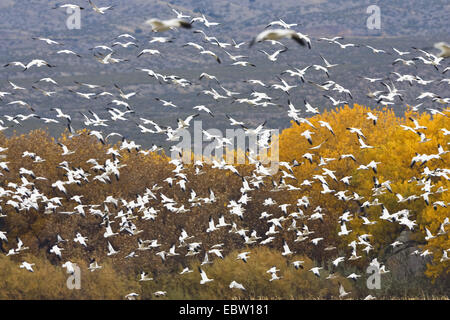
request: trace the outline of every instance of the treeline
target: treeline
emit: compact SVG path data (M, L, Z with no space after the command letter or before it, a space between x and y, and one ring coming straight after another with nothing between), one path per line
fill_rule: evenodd
M386 264L402 252L408 255L414 250L429 250L433 254L423 259L426 277L419 277L429 294L448 294L450 261L442 261L443 251L450 248L448 232L425 241L426 228L436 235L444 219L449 217L449 209L437 203L450 204L448 168L450 153L440 153L438 145L447 150L450 136L442 129L450 128L450 122L447 116L406 112L404 117L396 117L391 110L375 110L355 105L320 114L308 119L311 123L294 123L278 137L281 162L300 163L292 169L296 179L284 178L281 171L256 186L251 184L255 166L249 163L235 166L240 175L205 164L201 167L191 164L183 165L187 189L183 192L173 171L177 167L163 152L146 154L135 150L120 149L121 143L103 145L85 129L72 138L66 133L56 140L40 129L23 135L0 136L0 147L5 148L1 161L7 164L0 177L1 230L9 240L1 242L0 268L1 278L0 299L119 299L131 292L137 292L141 298L155 298L153 292L161 290L166 291L169 298L322 298L338 298L338 281L357 298L367 294L365 268L374 257ZM209 276L216 280L207 285L200 286L197 267L203 261L206 250L220 243L225 260L209 254L214 263L204 267ZM69 260L82 267L82 290L68 290L65 283L68 275L60 265ZM230 201L239 201L244 178L252 186L242 219L230 213ZM412 230L405 225L380 219L384 207L392 214L405 209L409 210L409 219L417 224ZM360 250L361 259L348 261L353 249L348 245L364 234L369 234L372 247L368 254ZM270 226L260 215L265 212L272 217L286 217L272 241L265 245L257 244L265 238ZM201 245L200 253L187 257L179 240L182 228ZM34 191L49 199L58 197L61 204L53 208L41 196L36 207L15 207L14 203L22 203ZM64 167L86 174L78 183L65 184L66 194L51 185L58 181L69 181L68 172ZM323 194L321 185L314 176L323 174L323 167L334 172L337 180L328 179L332 193ZM199 198L209 198L212 190L216 199L211 203L192 206L189 200L193 189ZM221 214L231 226L206 233L211 216L217 224ZM342 225L339 217L347 210L352 215L346 226L353 231L347 235L338 235ZM177 208L183 206L190 211L179 213L170 211L162 200L161 194L174 200ZM231 231L233 224L248 235L255 232L259 239L252 244L245 244L243 236ZM117 160L121 167L119 175L104 172L101 168L106 162ZM149 250L138 250L138 239L155 240L162 246ZM62 260L49 251L57 242L57 234L64 238ZM391 295L404 294L404 290L393 279L383 293ZM155 253L168 250L174 243L181 254L163 260ZM275 265L281 269L282 280L271 282L266 270ZM124 215L136 226L136 236L121 230ZM363 133L365 142L374 148L362 149L356 135L347 128L359 128ZM438 158L410 165L416 154L439 154ZM303 230L305 224L314 234L306 241L297 241L297 230ZM9 251L17 246L17 236L29 248L22 253L6 256ZM232 280L241 280L247 291L229 290L228 285ZM425 181L431 181L432 187L427 205L422 196ZM287 258L281 256L284 239L296 254ZM34 274L18 267L22 260L35 264ZM315 266L322 266L324 271L320 280L307 270ZM87 268L91 259L95 259L103 268L90 273ZM336 269L330 262L339 256L346 256L346 262ZM78 232L88 239L86 248L73 240ZM241 251L250 251L248 263L235 259ZM364 276L357 282L350 281L346 277L352 271ZM74 213L78 204L72 196L80 196L84 214ZM280 181L300 189L290 191L276 187ZM300 134L306 130L313 130L312 145ZM305 268L297 270L291 265L294 260L305 260ZM391 244L399 239L405 243L403 251L393 249ZM107 221L117 235L104 238ZM108 257L108 241L120 252ZM376 170L360 168L372 161L378 162ZM324 219L310 219L319 206ZM144 219L144 211L150 208L156 212L152 218ZM138 281L143 270L153 281ZM427 129L415 129L411 119L415 119ZM64 144L73 154L63 155L61 146L57 142ZM431 141L422 143L418 134L412 131L421 132ZM384 205L363 206L365 201L378 201ZM399 201L398 194L405 198L416 195L417 200ZM367 118L369 111L378 117L376 124ZM310 204L300 205L298 200L306 196ZM288 214L281 213L280 204L287 204ZM309 239L323 237L318 245L313 245ZM263 201L272 198L276 205L266 206ZM193 273L178 275L186 267L192 269ZM20 171L22 167L32 171L35 177ZM164 180L169 177L175 177L172 187ZM329 273L336 273L336 280L326 280ZM362 216L377 223L365 225ZM28 156L27 152L41 157L44 161ZM107 200L108 196L118 199L117 204ZM344 177L350 177L348 185L340 181ZM118 152L119 156L109 153L110 147ZM334 132L326 128L321 121L327 122ZM380 186L388 180L389 190ZM352 154L355 160L341 156ZM362 198L355 201L355 192ZM134 257L126 257L134 251Z

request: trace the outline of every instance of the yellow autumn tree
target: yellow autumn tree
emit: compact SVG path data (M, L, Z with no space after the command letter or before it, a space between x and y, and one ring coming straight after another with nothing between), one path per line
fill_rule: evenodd
M422 114L406 111L403 117L397 117L391 109L373 110L356 104L353 108L348 106L332 111L326 111L309 119L310 123L293 124L280 135L280 161L298 161L303 163L294 169L297 180L296 185L303 189L292 196L294 202L299 196L308 195L312 207L321 206L325 211L324 223L316 222L313 229L317 227L332 242L340 243L341 248L349 250L348 244L364 234L371 234L370 241L374 248L367 257L386 256L393 253L390 245L404 232L408 234L408 240L404 247L408 247L422 245L424 250L433 249L433 263L429 265L427 275L434 277L449 272L450 261L440 261L443 251L450 248L448 232L425 242L425 227L435 235L445 218L449 217L448 208L433 203L448 204L449 177L445 167L450 161L450 152L445 151L440 154L439 148L446 150L449 140L442 129L450 127L449 116ZM365 201L378 201L392 214L405 209L409 211L409 219L416 223L412 230L407 226L380 219L384 207L377 205L361 208ZM314 175L324 175L324 168L333 171L338 180L327 179L330 189L336 191L330 194L321 194L321 183L315 183L311 186L302 186L302 182L308 179L314 181ZM346 210L355 215L348 225L353 231L348 235L340 237L336 235L340 228L337 218ZM412 160L417 154L440 155L424 164L419 161L411 166ZM361 139L372 148L361 149L357 134L350 132L350 128L359 128L364 135ZM429 194L429 205L424 200L424 181L431 180L432 190ZM300 134L306 130L312 131L312 145ZM386 188L380 188L374 195L375 177L378 185L387 183L391 192ZM334 194L343 190L348 200L339 200ZM372 161L377 163L376 170L360 168L367 165ZM363 215L376 224L364 225L363 220L358 217ZM335 135L321 125L321 121L328 122ZM367 118L369 112L378 118L376 124ZM427 142L422 142L417 132L421 132L426 135ZM349 177L349 187L340 181L344 177ZM413 132L415 127L414 120L424 127ZM398 195L406 199L413 195L414 200L400 201ZM352 154L357 161L340 156ZM312 163L305 158L305 154L311 154ZM353 201L357 193L362 200ZM414 128L408 131L406 126Z

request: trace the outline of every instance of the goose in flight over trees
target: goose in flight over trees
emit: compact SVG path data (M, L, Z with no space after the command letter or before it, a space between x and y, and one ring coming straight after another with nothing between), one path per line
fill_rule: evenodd
M312 273L318 277L320 277L320 270L324 268L321 267L314 267L309 270L309 271L314 272Z
M61 143L58 143L59 146L63 149L63 153L61 155L65 156L66 155L74 154L75 153L74 151L70 151L67 146Z
M62 266L64 268L66 268L67 272L67 273L72 274L76 273L75 272L75 264L70 261L66 261Z
M328 95L323 95L324 97L328 99L332 102L333 106L336 106L342 104L348 104L348 102L344 100L339 100L341 99L336 100L332 97Z
M305 130L304 132L300 134L301 136L305 137L308 141L311 146L312 144L312 137L311 135L315 133L308 130Z
M282 255L285 256L293 254L294 252L291 251L286 241L286 240L283 239L283 250Z
M213 279L209 279L204 271L199 267L198 269L200 273L201 277L200 284L204 284L215 280Z
M373 146L367 145L361 137L361 136L358 135L358 141L360 144L360 148L363 149L367 149L374 148Z
M350 294L350 292L346 292L342 284L340 282L339 284L339 298L342 298Z
M246 252L239 253L237 256L236 260L241 260L245 263L246 263L249 257L250 252L246 251Z
M244 291L246 290L244 286L241 284L233 280L230 284L229 287L229 288L233 289L231 288L241 289L239 290L244 290Z
M245 44L247 42L243 42L235 43L237 42L233 39L231 39L232 41L233 47L237 49L241 48L239 47Z
M25 261L24 260L20 266L20 268L24 268L29 271L32 272L34 272L33 268L31 267L34 266L34 263L29 263Z
M59 259L63 258L61 256L61 251L65 249L61 248L60 248L56 245L54 245L49 251L50 253L54 253Z
M395 48L392 49L400 56L407 55L411 53L407 51L401 51Z
M78 242L79 243L85 247L87 247L86 241L88 240L87 237L82 236L81 233L78 232L76 235L76 236L73 240L74 242Z
M108 240L108 249L109 253L108 251L107 256L111 256L116 254L120 251L117 250L117 252Z
M142 271L140 275L140 277L139 281L150 281L154 279L150 277L149 277L148 273L147 273L143 271Z
M275 273L271 273L271 279L268 280L271 282L275 280L279 280L283 277L281 276L279 276Z

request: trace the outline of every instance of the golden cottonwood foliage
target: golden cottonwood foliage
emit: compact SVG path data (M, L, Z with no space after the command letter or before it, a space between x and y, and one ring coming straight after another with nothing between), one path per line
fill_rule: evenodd
M370 243L375 246L369 257L392 253L391 243L395 241L403 231L408 232L411 244L424 244L423 250L427 249L433 252L433 263L428 266L427 275L433 277L450 272L450 261L439 262L444 251L450 248L449 232L428 241L424 240L426 226L435 236L443 220L450 215L449 208L431 205L438 200L449 204L450 175L427 174L438 169L447 169L450 162L450 152L440 155L439 159L433 159L422 165L420 161L411 167L411 160L417 154L438 154L438 145L449 151L450 136L445 136L442 129L450 127L450 118L438 114L432 117L428 113L419 114L409 111L405 112L404 117L397 117L391 109L376 110L356 105L352 108L346 106L337 110L320 114L309 119L316 129L312 129L308 124L293 124L291 128L284 130L280 136L280 161L303 160L302 165L294 169L299 184L306 179L313 180L312 175L323 174L322 166L333 171L339 182L328 179L330 189L338 191L347 190L346 196L351 197L354 192L365 198L359 201L350 200L344 201L338 200L334 193L321 195L321 183L315 183L310 187L302 187L302 190L292 193L294 203L299 196L308 195L312 207L321 206L325 211L324 223L317 223L317 228L326 235L326 239L334 240L349 251L347 244L357 239L358 235L371 234ZM417 225L411 232L407 226L378 219L382 213L382 206L372 206L361 212L360 205L367 201L373 202L377 198L391 214L407 208L410 212L410 220L414 220ZM336 222L341 214L348 210L357 216L363 214L371 221L377 221L375 225L363 225L362 219L353 218L348 227L354 231L338 240L337 233L340 228ZM427 128L416 131L423 132L430 141L421 143L419 135L409 130L405 130L401 125L415 127L410 118L417 120L420 125ZM348 132L347 128L359 128L365 136L365 143L375 148L361 149L356 134ZM378 195L374 195L374 185L373 177L377 178L380 184L389 180L392 193L385 189ZM430 205L427 205L421 195L425 193L423 180L431 179ZM312 147L300 134L308 129L314 131ZM372 161L378 162L376 174L372 169L358 170L359 166L368 164ZM399 203L396 193L402 195L405 199L412 195L418 195L417 199ZM332 126L335 136L326 128L320 126L319 121L326 121ZM366 117L369 111L378 117L376 125ZM339 179L351 175L350 186L346 186ZM314 154L312 163L301 157L306 153ZM339 160L342 154L351 154L356 158L356 162L348 158ZM326 166L320 165L321 159L334 158ZM309 149L322 143L320 148L316 150Z
M1 249L5 252L17 246L17 236L29 247L25 255L0 256L1 289L0 298L79 298L80 294L68 291L65 285L66 273L60 266L67 261L77 262L92 279L83 297L100 298L119 298L134 291L149 299L153 290L164 290L164 284L173 289L177 287L175 274L188 265L196 268L204 256L204 249L199 255L187 257L183 254L161 261L155 250L137 251L137 239L157 239L163 246L158 249L168 251L171 244L178 244L182 228L206 249L223 242L225 261L204 268L213 278L222 279L213 285L223 297L228 297L223 286L231 279L228 271L252 291L251 295L301 296L294 287L282 293L285 288L276 284L266 293L258 289L262 284L257 278L245 283L242 269L253 272L268 267L262 258L239 268L235 256L238 251L251 251L251 256L281 257L282 238L286 239L291 249L310 267L314 264L330 270L330 259L336 258L336 251L323 250L328 246L336 246L341 256L350 257L351 248L347 245L363 234L370 234L369 240L373 247L367 256L358 244L359 261L344 261L353 268L366 268L367 262L377 256L382 260L395 253L390 245L402 234L406 246L418 245L421 251L428 249L433 254L425 274L434 279L449 273L450 261L441 261L443 251L450 248L448 232L425 241L425 227L437 236L440 225L449 214L449 209L432 203L439 201L449 204L449 178L442 171L449 163L450 153L440 154L439 158L411 166L411 159L417 154L438 154L438 143L447 151L449 139L441 129L450 127L449 117L405 112L404 117L396 117L390 109L374 110L356 105L317 115L309 119L315 128L303 123L284 130L278 138L280 162L296 160L302 164L293 169L296 179L286 178L286 182L302 190L273 192L272 182L279 183L281 172L266 181L260 188L250 192L251 201L245 206L244 220L229 214L228 202L241 198L242 178L226 170L218 170L206 164L198 175L193 165L185 165L185 171L189 181L185 192L177 185L170 186L163 180L172 175L175 167L164 153L141 154L135 151L120 150L120 176L109 175L110 181L103 182L92 178L103 173L86 161L94 159L102 165L113 157L106 151L112 147L119 151L120 142L114 145L103 145L86 130L80 131L80 135L70 138L65 134L56 140L40 129L24 135L0 136L0 146L8 149L2 153L10 171L1 170L0 190L5 194L0 200L4 217L0 218L0 230L6 232L9 242L1 242ZM209 218L225 214L227 222L264 236L269 226L266 220L260 218L262 211L280 217L279 206L263 206L263 201L270 197L280 204L289 204L288 213L297 211L297 200L305 196L309 198L310 206L298 208L304 212L304 219L298 221L297 228L306 223L314 236L325 238L316 246L309 241L295 242L295 231L289 228L293 219L287 219L268 249L244 245L242 237L226 228L210 233L206 232ZM109 195L129 203L138 199L156 184L161 188L149 202L158 213L154 219L144 220L137 208L133 222L141 232L136 237L124 232L105 240L103 215L109 213L115 216L122 210L127 210L121 200L116 205L104 202ZM20 200L20 196L6 193L24 182L24 177L48 198L59 197L62 205L55 210L45 210L45 205L18 211L6 202ZM326 297L335 296L336 286L331 289L322 281L315 286L305 266L304 275L298 275L294 269L284 272L285 277L307 281L300 288L311 288L311 293ZM406 226L380 219L383 208L378 205L361 208L365 201L374 202L376 197L391 214L404 209L409 209L409 219L416 223L412 231ZM51 186L56 180L67 180L65 161L72 170L80 168L89 174L88 180L66 185L67 196ZM191 290L201 277L197 270L186 277L192 285L173 290L178 298L197 297L202 294ZM192 189L201 197L209 197L210 187L218 200L213 204L191 207L187 200ZM161 202L160 193L191 209L185 213L170 213ZM329 188L336 192L323 194L321 184L314 176L324 174L323 167L335 172L337 182L327 177ZM353 218L346 226L353 231L347 236L337 236L341 228L337 217L348 210ZM419 135L403 129L400 125L414 126L409 117L416 119L425 129L420 129L430 141L421 143ZM57 233L67 240L61 245L64 249L61 260L48 251L56 242ZM348 132L350 127L361 129L372 149L361 149L356 134ZM77 204L69 198L80 194L86 215L70 214ZM254 165L248 164L235 166L241 175L251 177ZM324 221L308 219L318 205L323 209ZM431 182L430 203L426 204L422 196L427 179ZM91 273L87 268L90 258L95 258L103 269ZM88 238L86 248L72 240L78 232ZM34 274L18 267L22 261L36 264ZM379 162L376 173L372 170L357 170L372 161ZM20 168L30 169L41 180L18 174ZM383 188L374 188L374 176L380 184L389 181L392 193ZM23 155L25 151L32 152L46 160L41 163ZM116 255L108 257L107 241L121 251ZM156 280L144 283L138 281L143 270ZM308 129L313 132L311 146L301 134ZM76 153L63 156L59 141ZM366 118L369 111L379 117L376 125ZM396 193L405 198L417 194L418 199L399 202ZM111 228L118 233L120 219L112 219ZM348 200L339 200L335 193L345 190ZM378 223L364 226L361 215ZM318 121L326 121L332 126L334 135ZM348 158L339 160L342 154L353 154L357 162ZM346 176L351 176L349 187L339 180ZM306 152L313 155L312 163L303 157ZM33 277L39 281L25 290ZM301 185L305 179L313 182L311 186ZM364 199L353 201L355 192ZM125 258L133 250L138 256ZM9 277L21 279L19 285ZM107 287L114 282L114 290ZM48 276L55 281L46 282ZM320 144L320 148L309 149Z
M330 272L322 270L320 279L308 270L316 265L307 257L295 254L289 257L282 257L279 251L263 247L259 247L252 250L246 263L235 258L242 251L231 251L223 260L215 259L214 263L201 266L199 262L192 263L189 268L194 271L183 275L176 274L165 275L141 285L140 293L143 299L152 299L154 292L163 288L170 294L170 299L263 299L269 297L279 299L324 299L339 298L338 283L342 284L348 292L353 290L351 281L336 273L334 279L326 279ZM198 266L202 269L212 281L207 286L199 284ZM274 266L279 270L280 280L270 281L272 275L266 272ZM230 290L229 285L233 280L244 285L245 291L235 288ZM303 261L303 268L295 269L292 265L292 261ZM181 265L177 273L182 271Z
M115 270L111 264L105 263L102 267L102 272L88 272L86 263L81 260L73 260L82 270L79 289L69 289L66 283L69 276L61 267L53 264L43 256L34 256L30 254L26 254L22 257L26 261L31 261L36 264L33 266L34 272L30 272L19 268L17 262L3 255L0 255L0 299L18 299L37 300L41 299L58 300L64 299L91 300L93 299L98 300L121 299L134 288L134 279L130 279Z

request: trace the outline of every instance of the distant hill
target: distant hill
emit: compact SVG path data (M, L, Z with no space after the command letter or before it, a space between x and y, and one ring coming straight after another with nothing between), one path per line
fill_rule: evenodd
M58 95L50 99L31 89L16 96L33 104L40 114L49 116L51 107L63 107L72 110L75 128L83 118L78 111L85 112L92 108L104 115L107 99L98 99L94 102L75 97L67 89L68 85L75 89L74 80L100 84L114 92L113 83L118 83L127 90L135 90L139 92L130 102L140 115L160 121L164 125L172 125L176 117L191 114L193 104L203 103L212 106L211 99L203 95L197 96L198 92L216 84L212 82L198 80L200 73L206 71L219 77L223 86L246 95L251 89L241 81L247 79L260 79L271 85L279 80L274 77L288 68L287 63L301 66L322 63L319 55L325 56L330 62L340 64L332 71L330 79L353 91L354 102L374 107L375 102L366 97L367 90L384 90L382 86L361 81L361 76L386 78L390 71L419 73L425 79L436 79L435 69L418 64L418 69L410 69L401 65L392 66L393 55L373 55L368 48L339 49L336 45L315 41L318 37L344 35L344 41L371 45L391 52L393 47L412 52L411 47L430 48L435 41L448 41L449 30L448 15L450 3L443 0L381 1L261 0L181 0L177 1L147 0L94 0L98 6L116 5L113 10L101 15L94 12L86 0L66 1L83 6L80 30L69 30L66 26L67 15L64 9L52 9L57 1L30 0L24 1L0 0L0 27L1 31L0 65L15 60L27 62L34 58L46 59L57 68L42 68L24 72L18 68L1 68L0 90L8 90L7 78L30 89L35 80L50 75L64 86L57 89ZM311 36L314 45L311 50L287 42L289 49L275 64L268 61L257 49L275 50L267 44L259 44L250 50L246 44L238 50L231 47L230 52L246 55L258 68L242 68L233 66L223 50L212 44L203 43L201 35L185 30L170 31L162 35L175 38L172 44L149 44L148 40L155 35L143 23L151 17L170 18L175 16L168 5L191 16L206 15L209 20L221 23L218 27L206 28L202 23L194 23L194 29L200 29L224 42L248 41L271 21L281 18L290 23L300 23L295 29ZM124 31L137 37L139 48L116 48L115 56L128 59L128 63L103 66L93 58L91 48L97 45L112 45L115 37ZM213 103L218 114L232 113L243 120L258 123L266 119L268 109L261 108L255 109L226 100ZM284 75L289 83L298 85L290 99L296 105L300 105L304 99L321 109L329 108L329 102L315 87ZM179 75L193 82L193 87L181 88L167 84L163 85L135 68L148 68L167 75ZM367 30L367 7L375 3L381 8L381 30ZM31 40L32 36L45 36L64 43L63 48L77 51L83 58L56 54L60 47ZM191 48L181 48L188 41L194 41L217 53L222 59L222 65ZM268 125L282 129L289 126L289 120L284 112L273 112ZM404 90L405 103L414 104L420 87L411 88L408 83L398 83L399 89ZM164 110L155 102L154 96L169 99L181 107L174 112ZM311 69L306 79L321 83L329 79L324 75ZM436 81L427 88L448 97L448 90ZM146 47L160 50L161 56L137 56ZM286 95L270 89L276 103L286 104ZM221 129L228 124L224 116L214 118L213 125ZM2 113L12 113L13 109L1 103ZM136 130L133 126L127 129L133 135Z
M311 35L334 35L361 36L370 35L374 33L366 28L367 7L372 4L378 5L381 10L382 27L378 34L388 36L395 36L441 34L449 34L448 14L450 7L450 2L443 0L430 1L416 0L407 1L395 0L370 1L366 0L336 0L332 1L312 0L299 1L295 0L274 1L270 0L228 0L212 1L208 0L150 1L143 0L111 1L100 0L94 1L100 6L115 4L115 9L103 16L94 13L86 1L75 0L70 3L76 3L86 8L82 16L83 27L87 28L98 35L114 34L120 30L135 30L140 28L145 20L156 15L163 18L173 16L168 4L188 15L198 16L202 11L208 17L223 24L219 31L226 37L233 33L237 37L251 33L264 27L268 21L279 18L291 23L301 23L300 30ZM56 1L29 0L25 1L5 0L0 2L0 27L5 36L39 32L56 35L65 33L65 9L51 10Z

